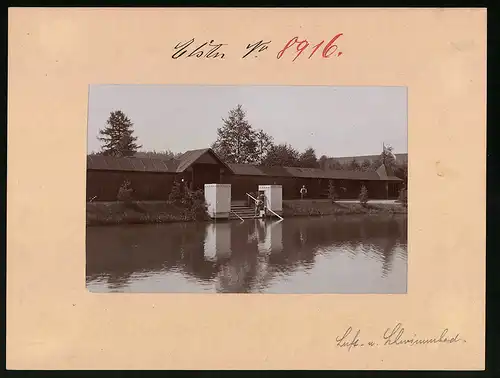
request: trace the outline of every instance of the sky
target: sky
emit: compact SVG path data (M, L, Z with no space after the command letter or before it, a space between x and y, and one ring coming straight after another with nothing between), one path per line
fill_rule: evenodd
M230 110L241 104L247 115L247 119L254 129L261 129L273 137L275 143L288 143L301 152L310 147L314 148L318 158L322 155L337 157L380 154L384 143L393 147L395 153L407 153L407 87L360 87L310 86L201 86L187 85L183 86L163 85L91 85L89 91L88 128L88 152L99 152L98 131L106 126L106 121L112 111L121 110L130 118L134 125L134 134L144 150L183 152L192 149L208 148L217 139L217 130Z

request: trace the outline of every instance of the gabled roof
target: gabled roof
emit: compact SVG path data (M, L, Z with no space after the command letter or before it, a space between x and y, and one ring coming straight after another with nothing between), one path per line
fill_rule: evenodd
M174 160L166 160L146 158L126 157L118 157L99 155L89 155L87 158L87 169L98 170L130 171L149 172L171 172L175 174L178 162Z
M222 165L232 172L231 168L226 164L209 148L206 149L192 150L186 152L176 159L164 159L144 157L117 157L101 155L87 155L87 169L100 170L131 171L163 172L180 173L184 171L205 154L208 153Z
M182 172L188 168L198 160L199 158L208 153L218 161L221 165L225 166L228 170L232 172L231 168L218 157L213 150L209 148L204 149L190 150L186 152L176 159L178 162L176 172Z

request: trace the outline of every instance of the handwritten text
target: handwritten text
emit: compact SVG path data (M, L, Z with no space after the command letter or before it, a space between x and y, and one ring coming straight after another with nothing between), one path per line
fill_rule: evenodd
M344 33L338 33L327 42L327 40L322 40L318 42L311 42L305 38L301 39L297 36L290 39L284 45L277 44L284 47L276 53L276 59L280 60L284 60L289 56L293 62L303 55L309 59L316 57L323 59L327 59L340 56L344 53L339 50L338 41ZM229 44L220 43L216 43L214 39L207 40L202 43L195 42L195 37L188 40L179 42L173 47L174 51L171 59L188 58L209 58L221 60L226 58L226 51L222 50ZM262 39L249 42L241 55L241 59L252 58L256 58L263 54L270 49L272 41Z
M181 42L177 44L174 48L174 50L177 50L172 56L173 59L177 59L183 56L186 58L194 57L197 58L215 58L224 59L225 55L223 52L219 51L221 47L227 45L222 43L218 44L214 44L214 40L207 41L200 45L194 48L190 46L194 44L195 40L193 37L192 39L186 42ZM188 52L192 49L190 53Z
M284 48L277 53L277 59L281 59L288 49L296 45L296 54L292 61L294 61L305 51L306 51L311 44L307 39L300 40L297 36L288 41ZM343 52L337 51L339 47L335 43L339 37L343 35L341 32L332 38L323 48L321 52L321 58L329 58L337 52L336 56L341 56ZM308 59L312 58L315 54L323 45L325 41L324 40L311 47L311 52L308 57Z
M446 328L437 335L432 337L422 337L418 336L414 333L409 336L402 324L398 323L394 327L386 329L379 339L370 340L366 341L362 341L361 336L361 330L354 331L350 325L341 335L336 337L336 347L345 348L349 351L353 349L367 347L380 347L403 346L415 346L431 344L448 344L465 343L466 341L460 337L458 333L452 336L449 335L449 330Z

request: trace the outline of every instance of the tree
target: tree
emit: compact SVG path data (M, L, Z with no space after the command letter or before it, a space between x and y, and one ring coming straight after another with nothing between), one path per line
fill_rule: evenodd
M361 190L359 195L359 199L360 203L365 208L368 201L368 193L367 189L365 185L362 185Z
M348 166L348 170L355 171L360 171L361 169L361 167L359 163L354 158L349 162Z
M396 159L391 146L385 146L385 144L384 144L382 153L381 153L380 157L381 163L382 163L387 167L393 168L394 167L396 163Z
M373 160L370 165L370 171L375 171L381 166L383 161L382 156L381 154L380 156Z
M129 118L120 110L110 112L110 115L106 123L106 127L98 132L100 136L98 138L103 144L101 148L103 156L104 155L121 157L122 156L133 156L141 146L136 143L137 137L133 137L133 124Z
M136 157L143 157L159 159L166 160L176 159L182 155L182 153L175 153L168 149L164 151L140 151L135 154Z
M336 198L338 198L338 196L336 192L335 186L334 185L333 180L329 180L328 194L328 198L333 202L331 203L335 203Z
M271 147L263 161L261 165L268 166L282 166L295 167L299 165L299 152L290 145L286 144L279 144Z
M253 162L257 164L262 164L270 150L272 149L273 145L273 138L262 130L259 130L255 133L256 149L253 159L252 158Z
M407 182L408 172L408 167L407 162L402 162L404 163L396 163L394 167L394 175L399 178L403 180L404 180L405 184Z
M362 162L362 163L360 167L362 171L370 171L371 169L371 164L370 160L366 159Z
M304 152L300 154L298 161L300 167L307 168L318 168L319 164L316 157L315 151L312 147L308 147Z
M328 159L329 158L325 155L322 155L318 160L319 167L324 170L327 169Z
M332 160L328 162L328 168L334 170L345 170L345 166L337 161L338 160Z
M246 114L241 105L237 105L237 107L229 111L228 119L223 119L223 126L217 129L217 139L211 147L221 159L227 163L253 163L256 159L256 152L257 148L256 133L245 118Z

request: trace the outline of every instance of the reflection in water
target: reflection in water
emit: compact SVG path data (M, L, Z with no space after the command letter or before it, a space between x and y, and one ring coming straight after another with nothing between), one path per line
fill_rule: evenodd
M229 258L231 254L231 223L227 222L228 223L212 223L207 225L206 234L204 244L204 255L206 260L213 261L221 260L225 258Z
M112 292L213 292L244 293L253 292L286 293L405 293L407 276L407 217L353 217L292 218L281 221L248 220L244 222L190 223L155 225L87 227L87 286L91 291Z

